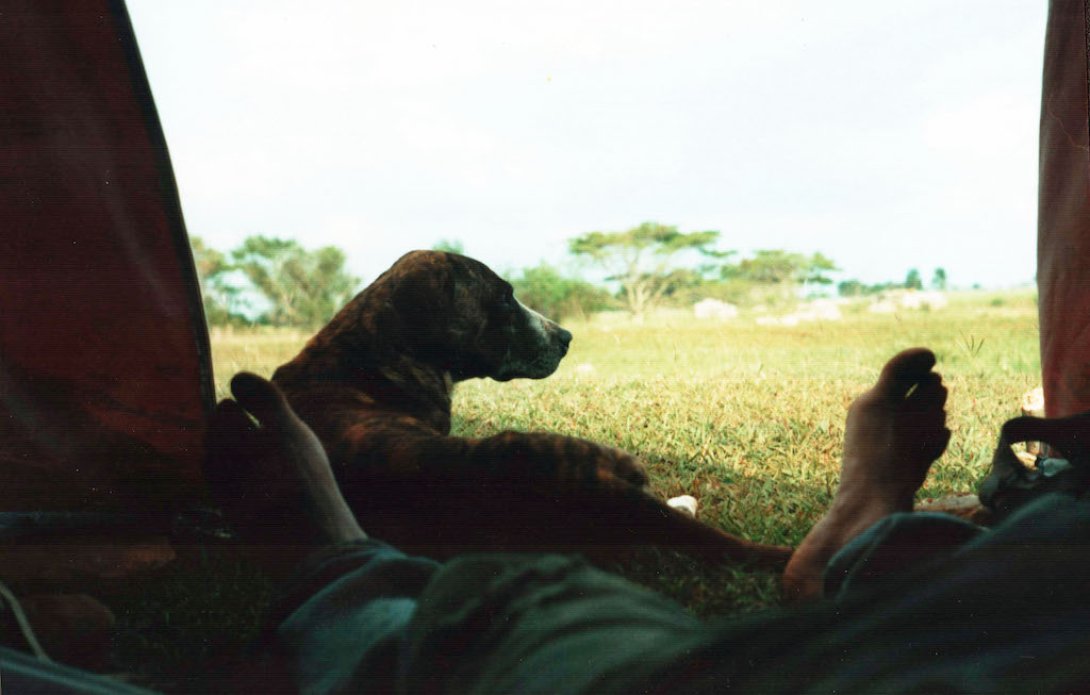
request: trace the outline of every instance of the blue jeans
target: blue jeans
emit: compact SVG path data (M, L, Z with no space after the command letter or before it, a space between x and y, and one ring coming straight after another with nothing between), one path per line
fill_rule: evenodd
M701 622L667 599L573 559L556 556L468 556L443 565L406 555L375 540L329 550L312 559L273 611L273 642L288 675L302 692L594 692L906 692L1071 692L1090 686L1090 503L1053 495L1043 498L988 533L943 514L904 514L885 518L843 549L830 563L825 580L829 599L801 609L784 609L716 622Z

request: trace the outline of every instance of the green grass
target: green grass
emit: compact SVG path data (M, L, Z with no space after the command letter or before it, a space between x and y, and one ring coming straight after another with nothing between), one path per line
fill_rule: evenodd
M569 325L575 336L571 352L556 374L545 380L501 383L478 379L459 385L455 397L454 433L477 437L506 429L554 431L610 444L638 454L648 466L654 490L664 496L691 494L698 498L703 521L763 542L796 544L827 505L836 484L844 418L849 402L872 383L883 361L903 348L921 344L934 349L950 392L948 408L952 442L946 455L935 466L922 496L971 491L986 472L1000 423L1018 413L1021 394L1039 383L1039 362L1035 296L1023 292L955 295L946 309L879 315L849 306L842 321L765 328L744 317L731 323L699 322L680 316L639 324L600 321ZM224 396L230 375L243 368L267 374L301 348L305 335L285 332L240 332L213 336L218 395ZM691 569L680 557L660 557L667 567L632 569L641 580L663 574L664 582L649 581L703 614L722 607L743 609L768 603L774 595L765 581L756 592L734 590L733 579L722 586L698 585L687 580ZM680 577L668 574L674 563L687 567ZM743 573L737 580L749 587L752 578Z
M950 393L948 409L952 441L921 493L924 497L971 491L987 471L1000 423L1018 413L1021 395L1040 382L1035 298L1030 292L955 295L947 309L875 316L859 308L846 310L843 321L763 328L747 317L729 323L701 323L677 316L640 325L600 321L569 325L575 337L570 354L556 374L546 380L499 383L480 379L460 385L455 396L454 433L470 436L488 435L504 429L547 430L608 443L636 453L647 465L654 490L664 496L691 494L699 500L702 520L731 532L768 543L797 544L826 507L836 486L845 411L853 398L872 384L884 360L903 348L922 344L934 349ZM705 565L673 552L649 552L614 570L667 594L700 615L735 614L778 603L775 577L762 571ZM307 336L285 331L216 332L213 337L217 394L223 398L230 376L242 368L266 375L297 352ZM223 609L244 614L243 624L258 613L254 600L241 601L229 586L208 591L231 599ZM197 617L172 618L216 634L218 628L201 624L211 609L204 602ZM168 592L138 619L150 620L158 604L172 611L178 590ZM244 581L229 571L218 573L212 584ZM184 655L162 653L162 659L185 659Z
M461 385L455 397L455 428L461 433L477 437L505 428L555 431L615 445L639 455L647 463L654 490L664 496L695 495L704 521L745 537L772 543L797 544L828 505L837 482L844 419L849 402L872 383L885 359L903 348L921 344L934 349L950 393L948 409L952 440L947 454L936 464L921 497L972 491L987 471L1000 423L1017 414L1022 393L1040 383L1035 299L1028 295L1003 296L961 297L945 310L881 316L858 312L841 321L768 328L748 322L700 324L687 320L665 325L575 325L573 350L557 374L544 381L501 384L481 380ZM762 573L732 572L696 566L676 556L664 556L659 567L620 568L622 572L667 593L700 614L752 609L775 601L774 578Z

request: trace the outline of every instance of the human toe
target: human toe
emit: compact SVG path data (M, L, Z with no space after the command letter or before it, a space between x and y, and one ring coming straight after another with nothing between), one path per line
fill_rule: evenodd
M904 350L893 357L885 364L873 390L876 394L889 399L902 399L928 374L936 362L935 354L927 348L918 347Z

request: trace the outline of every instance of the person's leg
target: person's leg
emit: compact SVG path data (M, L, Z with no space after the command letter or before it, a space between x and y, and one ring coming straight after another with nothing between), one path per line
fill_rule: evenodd
M1057 693L1090 692L1090 629L1090 593L1085 589L1090 571L1090 502L1055 496L1041 499L989 533L982 534L955 551L903 571L889 573L835 601L822 601L721 621L703 634L694 634L683 656L648 681L642 693L766 692L771 693Z
M308 557L290 582L285 584L269 612L265 637L253 650L267 662L276 661L298 690L305 692L392 692L395 688L407 642L407 629L417 610L418 598L440 566L430 559L409 556L376 540L367 540L328 548Z
M210 426L208 478L242 537L258 545L277 544L284 546L268 567L279 572L289 560L303 563L270 614L268 633L261 647L284 667L296 688L314 693L361 689L385 692L399 689L431 691L628 692L623 684L676 656L678 647L702 625L676 604L648 590L591 567L579 559L555 556L501 555L464 557L441 568L429 560L409 557L366 536L351 517L331 475L327 458L309 429L296 418L274 385L251 375L239 375L231 385L238 402L221 402Z
M1090 688L1090 663L1084 658L1090 647L1090 594L1086 587L1090 569L1090 501L1055 495L1037 500L993 530L985 531L952 516L911 513L912 497L948 439L941 410L945 395L929 353L911 350L890 360L875 387L853 404L846 427L843 477L833 507L805 539L784 581L800 595L811 598L831 589L836 599L720 623L717 635L694 635L683 655L648 682L647 692L673 692L684 682L687 691L717 693L733 686L743 692L883 692L1084 692Z
M272 571L279 572L291 561L302 565L272 610L260 648L297 690L311 692L422 690L437 692L629 692L624 684L675 657L680 644L702 629L699 622L670 600L574 559L555 556L475 556L462 558L442 568L429 560L409 557L366 536L353 519L338 490L321 446L272 384L251 375L239 375L231 385L238 402L221 402L210 426L208 479L243 538L257 545L277 545L281 550L274 558L262 553ZM262 681L265 692L284 683Z
M640 693L647 677L685 654L685 644L705 630L705 625L674 602L650 590L585 564L580 558L551 555L469 555L451 561L438 572L420 598L418 610L411 625L403 686L406 692L496 693Z
M854 593L862 591L892 574L905 574L917 567L953 553L989 531L958 517L946 514L929 512L902 512L884 518L850 541L830 559L823 576L822 595L826 598L842 600Z
M821 595L825 570L831 559L850 541L880 520L893 514L911 511L915 493L922 484L931 465L944 451L951 433L945 426L944 407L947 393L939 374L931 371L936 359L928 349L916 348L899 353L886 363L875 386L854 401L847 416L840 483L830 509L812 529L794 553L783 575L783 588L792 600L814 599Z
M275 672L292 683L262 683L262 689L273 687L312 692L335 692L350 683L382 693L391 689L407 626L416 609L416 598L439 566L429 559L409 557L382 542L367 538L339 491L323 448L310 429L298 419L274 385L253 375L240 373L231 383L236 400L219 403L208 428L206 476L213 494L237 532L273 576L283 577L293 572L268 616L266 634L257 649L265 662L275 662Z
M282 393L272 383L252 374L240 373L231 381L231 390L237 401L226 400L219 403L209 423L206 440L205 477L213 497L243 540L257 547L276 548L276 557L262 555L273 572L280 573L293 570L303 558L321 548L360 541L367 538L341 494L322 445L312 431L293 412Z

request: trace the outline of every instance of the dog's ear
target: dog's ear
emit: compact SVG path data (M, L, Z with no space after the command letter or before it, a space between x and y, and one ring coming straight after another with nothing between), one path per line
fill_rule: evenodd
M389 342L397 344L400 349L416 357L430 361L436 352L445 348L454 295L454 284L449 268L439 265L418 269L399 278L391 287L377 318L378 329Z
M449 316L454 293L452 280L449 273L444 270L433 274L417 273L402 279L391 298L391 303L394 310L410 325L421 324L433 325L443 322L442 317Z

